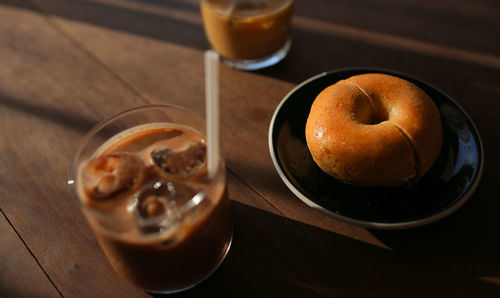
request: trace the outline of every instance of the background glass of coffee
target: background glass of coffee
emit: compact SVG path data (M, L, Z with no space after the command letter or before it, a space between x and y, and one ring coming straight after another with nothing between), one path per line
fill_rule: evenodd
M291 20L292 16L293 0L201 0L200 5L205 33L213 49L218 52L223 62L234 68L246 70L256 70L276 64L286 56L291 46L290 35Z
M225 164L219 156L217 170L209 174L207 170L205 121L183 108L166 105L153 105L127 110L101 122L84 137L73 160L70 172L70 182L81 203L82 209L111 265L120 276L145 290L155 293L168 293L180 291L190 288L209 276L221 263L229 250L232 239L232 224L227 194Z

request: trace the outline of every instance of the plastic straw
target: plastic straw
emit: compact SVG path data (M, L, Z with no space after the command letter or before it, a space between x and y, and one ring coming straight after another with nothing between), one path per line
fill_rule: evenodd
M209 176L214 177L218 167L219 159L219 91L218 54L211 50L206 51L204 56L205 64L205 82L206 124L207 146L207 164Z

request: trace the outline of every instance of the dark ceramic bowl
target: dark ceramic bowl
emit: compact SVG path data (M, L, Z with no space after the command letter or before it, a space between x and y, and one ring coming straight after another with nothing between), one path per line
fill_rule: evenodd
M288 188L300 199L308 205L321 211L335 218L366 227L381 229L400 229L420 226L439 220L450 214L464 204L471 196L479 183L482 173L484 156L480 137L472 120L458 104L442 91L423 81L405 74L387 70L357 68L336 70L320 74L305 81L292 90L282 101L277 108L270 123L269 136L270 153L277 171ZM432 98L439 110L443 126L443 146L437 161L425 176L411 190L407 186L395 188L361 187L344 183L324 173L313 161L305 142L305 124L313 101L322 90L340 80L362 73L385 73L405 79L417 85Z

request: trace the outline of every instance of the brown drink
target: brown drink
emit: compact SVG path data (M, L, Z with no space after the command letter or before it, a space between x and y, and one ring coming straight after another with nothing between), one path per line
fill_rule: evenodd
M156 122L151 124L144 124L125 130L106 141L87 159L79 164L76 176L76 190L83 204L83 208L102 248L115 271L122 277L148 291L161 293L176 292L193 286L211 274L223 260L229 248L232 237L232 225L226 189L225 170L222 162L216 174L209 177L206 165L206 149L204 137L192 128L177 124Z
M269 66L276 63L286 55L290 46L290 32L293 4L294 0L201 0L200 5L206 35L211 45L222 57L222 61L231 66L237 68L251 70Z

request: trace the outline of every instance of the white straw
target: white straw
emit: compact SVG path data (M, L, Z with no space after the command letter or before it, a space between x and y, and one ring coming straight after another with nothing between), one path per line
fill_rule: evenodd
M219 148L219 95L218 88L219 84L218 63L218 54L211 50L207 50L204 55L205 65L205 75L206 119L207 150L207 164L209 176L213 178L218 168Z

